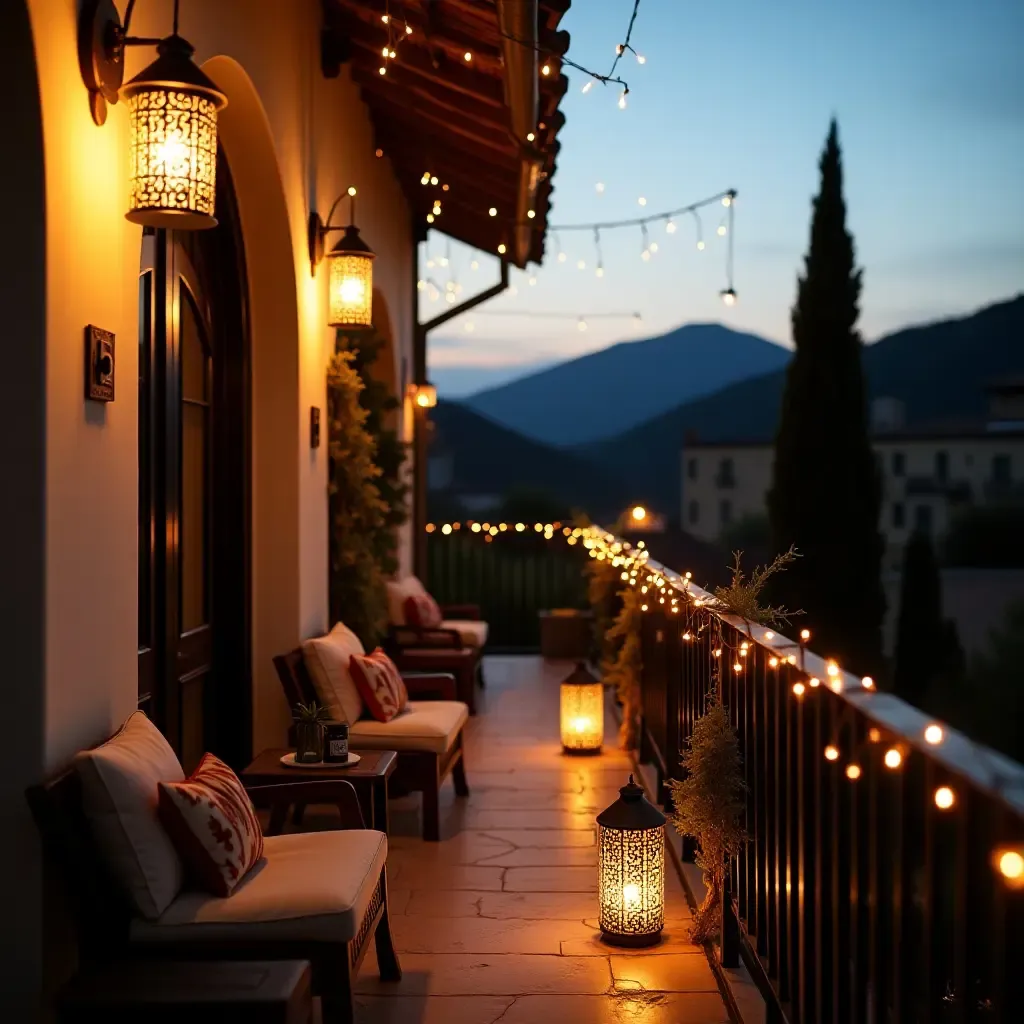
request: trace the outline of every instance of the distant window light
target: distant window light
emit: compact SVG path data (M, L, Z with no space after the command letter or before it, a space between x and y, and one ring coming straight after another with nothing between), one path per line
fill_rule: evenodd
M732 508L730 500L725 499L720 502L720 523L724 526L730 524L732 520Z
M694 525L699 522L700 507L698 501L693 500L689 502L688 513L688 519L689 523Z
M902 529L905 525L905 507L903 503L896 502L892 506L892 526L896 529Z
M891 468L893 476L902 477L905 473L905 456L903 452L892 452Z

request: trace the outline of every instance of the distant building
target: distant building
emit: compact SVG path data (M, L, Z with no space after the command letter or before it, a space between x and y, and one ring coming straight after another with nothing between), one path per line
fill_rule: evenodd
M926 426L905 426L903 403L889 396L874 400L871 410L872 442L884 481L880 528L887 541L886 566L899 566L904 544L918 526L939 539L946 533L952 513L960 506L1024 502L1024 379L1002 381L989 387L989 415L975 420L948 421ZM682 494L681 525L698 538L714 541L738 521L767 516L767 495L772 479L774 441L762 440L702 443L698 439L688 440L682 452Z

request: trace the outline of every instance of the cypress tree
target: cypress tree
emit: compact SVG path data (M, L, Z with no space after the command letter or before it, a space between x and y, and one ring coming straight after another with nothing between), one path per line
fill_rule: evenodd
M789 365L776 442L773 481L768 500L774 548L784 551L794 544L803 557L778 579L773 590L780 603L806 610L815 650L838 659L841 667L857 673L877 673L881 665L881 625L886 605L880 579L884 542L878 528L881 499L881 483L869 437L858 320L862 273L856 266L852 237L847 230L837 126L833 119L820 162L821 188L814 201L809 248L791 316L795 354Z
M905 701L924 710L936 713L962 696L966 667L955 624L952 620L943 618L942 607L941 578L930 537L918 529L911 537L904 552L893 683L894 692Z

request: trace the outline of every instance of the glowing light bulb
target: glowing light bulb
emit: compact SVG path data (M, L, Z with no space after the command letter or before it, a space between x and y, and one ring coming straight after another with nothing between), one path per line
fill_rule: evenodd
M873 689L875 685L873 678L869 676L864 676L861 681L862 686L866 689Z
M825 758L830 761L836 761L839 757L839 751L837 747L833 745L828 745L825 749L824 754Z
M642 65L646 63L646 57L638 53L637 52L636 59L638 64Z
M411 35L413 34L413 30L411 26L407 24L405 27L405 31L406 35Z
M430 184L436 186L438 183L438 179L436 175L431 175L430 180Z
M382 48L382 55L383 57L388 58L389 54L389 48L386 46Z
M626 109L627 105L626 94L624 90L619 99L618 104L619 109Z
M384 24L388 24L390 20L390 16L387 14L385 14L381 16L381 20Z
M717 229L717 233L720 237L724 237L727 233L727 229L724 224L719 226Z
M564 251L560 251L557 258L559 262L566 262L567 256Z
M888 768L893 769L899 768L903 760L901 751L894 747L885 752L884 759L884 763Z
M450 524L444 524L441 530L442 534L446 535L450 535L452 532L452 528Z
M541 73L545 76L549 76L551 72L550 64L544 64L541 69Z
M435 218L434 214L428 213L426 217L427 224L431 224L434 222Z
M498 210L494 207L489 207L488 213L490 217L496 217Z
M670 234L674 234L676 231L676 226L674 221L670 219L666 224L666 233Z
M588 326L586 320L581 317L578 322L578 331L583 332L587 330Z
M813 688L817 688L820 684L820 680L816 677L811 677L809 680L809 685Z
M633 508L631 513L633 520L639 522L644 520L647 515L646 509L642 506L638 505Z
M937 724L932 723L924 731L924 738L927 743L934 745L940 744L943 740L944 736L943 729Z
M640 891L639 886L634 883L631 883L624 886L623 891L623 900L626 907L631 908L636 907L640 901Z
M528 132L526 138L528 142L533 142L536 137L534 132Z
M801 682L796 682L793 686L793 693L798 697L802 697L805 692L805 685Z
M647 202L646 197L640 196L638 199L638 204L642 207L646 206Z
M1010 850L1002 853L999 857L998 861L999 869L1005 878L1012 880L1016 880L1021 879L1024 874L1024 857L1018 851Z
M581 734L587 731L589 727L589 719L584 717L577 717L572 720L572 728L576 733Z
M728 207L732 205L732 195L725 195L721 201L723 206Z
M472 62L473 57L472 53L469 51L464 52L464 60L468 63Z
M805 642L809 640L811 635L809 629L803 629L800 633L800 639Z
M705 244L703 240L698 240L696 244L696 248L700 251L704 251L705 247Z
M577 268L580 270L586 270L586 264L585 260L581 259L577 263Z
M537 284L537 280L536 276L531 275L528 280L529 286L534 286Z
M853 762L852 764L848 765L845 773L848 779L854 781L860 778L862 773L860 766Z
M506 245L504 243L500 243L497 248L497 252L502 255L506 253L507 249Z
M591 79L586 82L583 86L581 92L585 94L589 92L593 86L593 80Z
M604 267L599 265L595 270L595 274L598 278L602 278L604 275Z
M598 194L603 194L605 190L605 186L603 182L597 182L595 185L595 189Z
M379 75L383 76L387 74L387 70L385 66L380 66L379 69Z
M474 271L478 270L479 266L479 262L476 260L472 260L470 266L470 270Z
M935 805L942 810L948 810L955 804L955 795L953 790L947 786L943 786L936 789L934 796Z
M641 257L645 262L650 260L651 256L650 249L646 248L641 252Z
M652 241L649 248L650 248L651 253L656 253L658 250L658 244L656 241Z

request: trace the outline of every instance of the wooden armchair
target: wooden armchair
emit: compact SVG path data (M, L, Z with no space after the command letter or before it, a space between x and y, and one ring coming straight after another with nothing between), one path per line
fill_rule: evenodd
M310 802L335 804L350 830L264 838L264 858L227 898L183 890L156 920L145 920L135 911L95 842L83 808L81 781L75 768L68 768L44 783L31 787L26 795L43 841L44 853L59 869L78 929L80 970L138 959L167 959L179 961L307 960L311 963L313 992L321 997L323 1024L353 1024L353 982L373 934L381 980L399 981L402 973L390 933L385 863L387 847L385 835L364 829L357 796L350 782L335 780L253 787L250 791L256 804L273 807L277 801L293 802L298 784ZM288 885L295 886L294 913L288 911Z
M423 839L437 842L440 837L439 794L445 779L451 775L456 794L462 798L469 795L464 762L463 728L467 715L465 705L457 701L456 682L450 673L412 673L403 671L403 678L410 696L410 713L386 723L363 719L350 725L350 744L353 749L392 749L398 752L397 766L389 781L390 794L397 795L412 792L422 792L423 810ZM306 667L301 647L273 658L273 662L290 707L318 699L315 687Z

